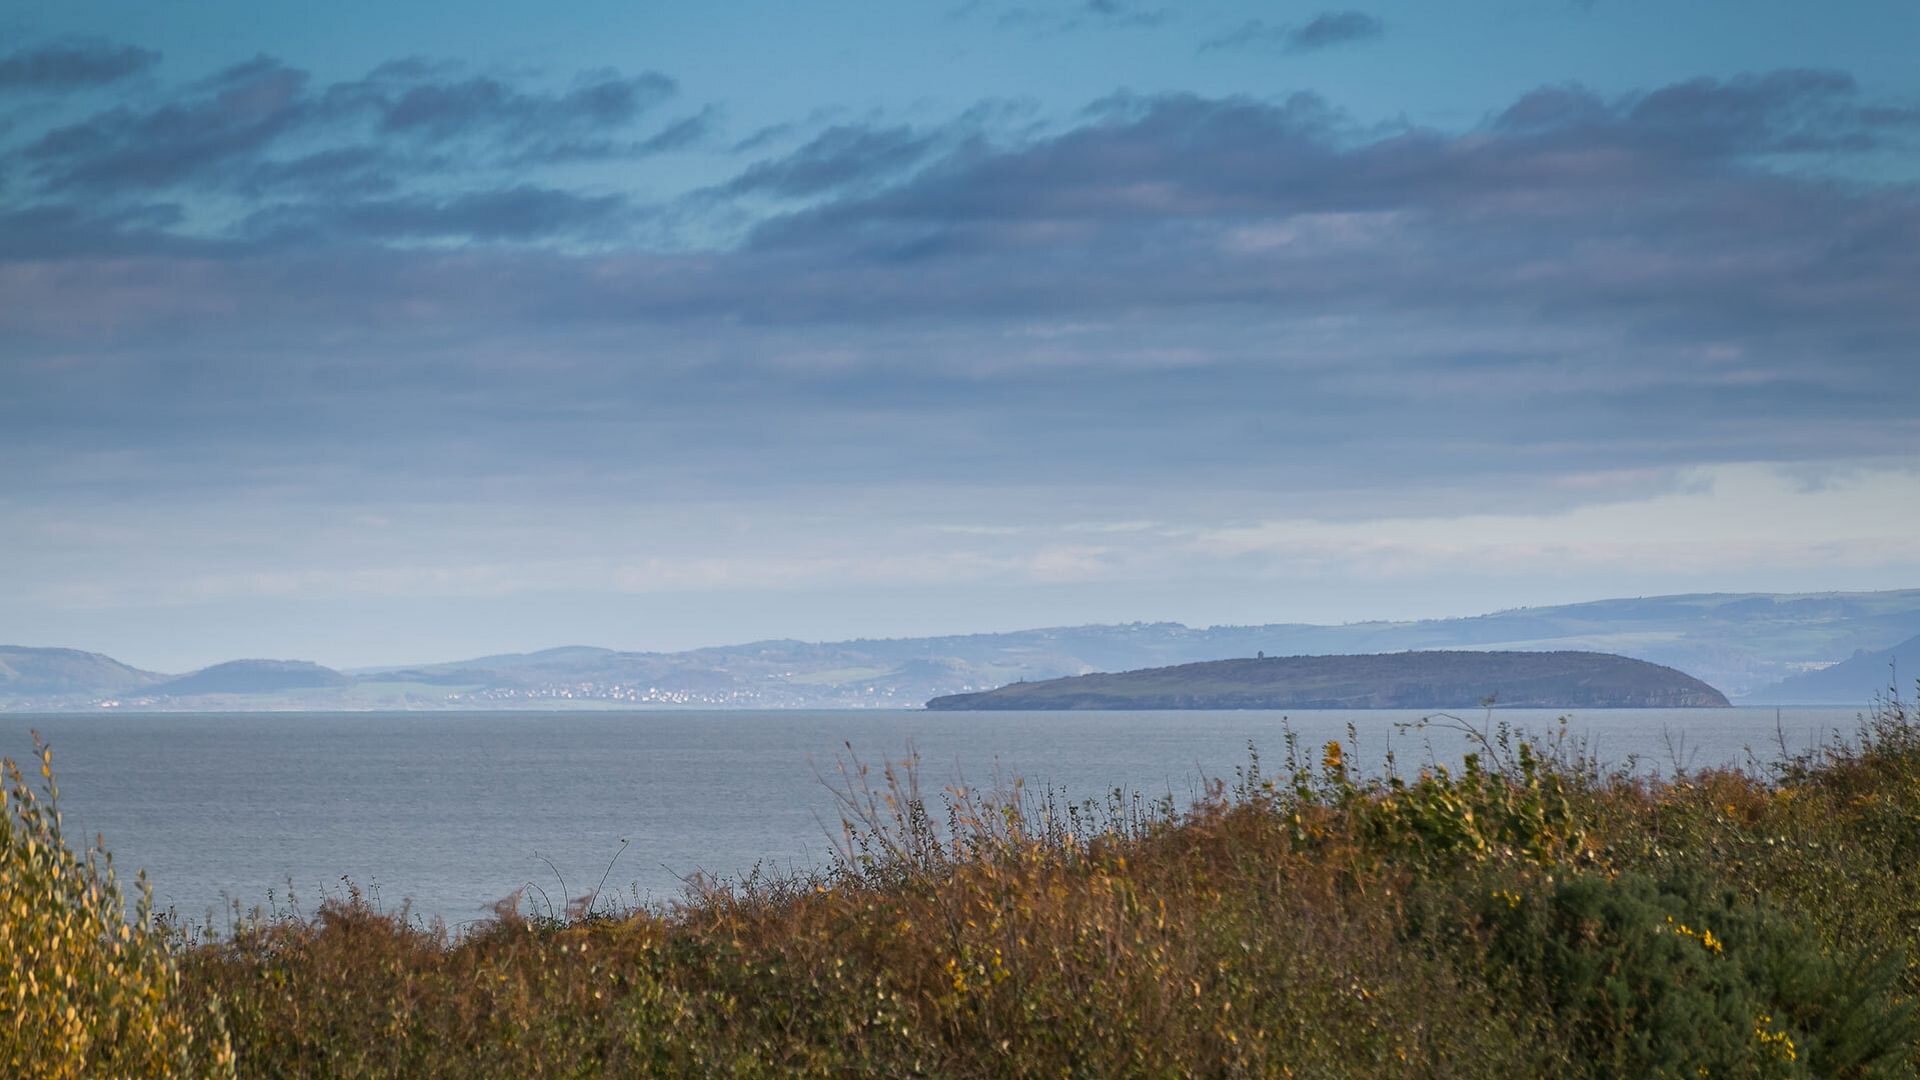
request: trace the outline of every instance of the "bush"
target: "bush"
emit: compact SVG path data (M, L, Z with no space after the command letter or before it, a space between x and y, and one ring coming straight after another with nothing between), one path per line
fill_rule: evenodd
M1695 873L1660 880L1630 871L1613 877L1590 873L1528 892L1499 887L1485 892L1484 920L1491 933L1483 956L1489 980L1517 1001L1537 1001L1568 1047L1568 1069L1588 1075L1850 1077L1910 1075L1907 1059L1917 1031L1912 1006L1898 997L1898 965L1835 957L1822 950L1816 937L1762 903L1711 891Z
M0 1074L21 1078L99 1076L167 1076L232 1075L234 1064L216 1011L196 1019L178 1005L178 975L163 935L149 926L150 892L142 875L134 920L129 924L109 855L97 844L78 856L64 844L49 748L35 738L44 798L35 792L13 759L4 759L0 781L0 953L7 961L0 969Z
M122 924L103 852L81 865L59 842L50 768L43 803L14 775L7 838L7 950L23 955L0 1011L26 1001L0 1075L207 1073L230 1068L226 1030L248 1076L1222 1076L1400 1077L1617 1076L1861 1077L1920 1074L1914 1000L1920 997L1920 728L1906 712L1882 710L1859 742L1758 771L1677 772L1669 779L1599 769L1580 747L1463 729L1478 750L1455 771L1432 762L1410 779L1357 773L1339 742L1306 759L1291 738L1283 776L1263 776L1257 759L1188 809L1113 796L1074 806L1029 793L952 790L930 805L910 768L882 770L877 787L855 761L840 792L846 835L835 866L815 876L698 883L681 903L658 909L525 918L509 900L494 921L458 935L373 909L354 889L307 917L295 911L242 919L222 938L171 940ZM101 993L49 996L47 979L88 964Z

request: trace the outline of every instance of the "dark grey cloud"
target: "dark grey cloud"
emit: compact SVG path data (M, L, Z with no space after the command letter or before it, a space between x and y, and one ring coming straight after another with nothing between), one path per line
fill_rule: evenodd
M1746 155L1862 152L1910 141L1920 130L1920 108L1879 106L1861 102L1854 79L1838 71L1786 70L1722 80L1696 79L1612 103L1581 87L1546 87L1528 94L1494 118L1493 127L1505 133L1566 141L1591 140L1629 144L1666 155L1696 159Z
M294 157L260 160L236 174L231 182L234 190L249 197L286 196L294 194L310 194L337 197L358 197L392 191L400 185L400 176L416 171L425 163L418 157L404 158L376 145L351 145L320 150Z
M1068 3L1014 4L969 2L948 11L948 18L961 19L977 17L991 18L993 25L1004 30L1019 30L1048 36L1080 30L1099 29L1145 28L1165 24L1174 17L1169 8L1144 6L1131 0L1072 0Z
M675 93L675 82L661 74L589 73L561 92L535 90L493 77L456 77L441 66L417 59L385 63L364 78L315 87L309 74L268 57L258 57L188 86L152 105L120 105L44 132L14 154L43 191L85 190L98 196L175 187L258 192L280 180L306 186L323 179L361 189L387 184L406 172L432 174L508 161L519 164L645 153L644 140L629 133L639 120ZM672 138L692 139L699 120L682 121Z
M1286 27L1269 23L1263 19L1248 20L1231 30L1203 41L1198 50L1203 53L1237 48L1277 46L1284 44L1288 32Z
M1784 71L1608 98L1567 87L1537 90L1468 132L1360 127L1312 95L1276 102L1182 96L1112 99L1071 130L994 145L975 133L846 124L735 178L733 193L809 200L807 208L768 219L740 248L668 254L609 245L642 212L611 197L537 187L449 196L396 193L266 209L249 222L246 251L151 252L151 261L38 266L5 279L12 303L0 321L15 350L59 347L79 326L106 325L125 335L162 320L175 341L306 334L401 336L439 326L504 340L560 340L593 328L666 342L641 352L703 371L693 382L779 370L894 403L949 397L958 383L1000 393L998 379L1060 386L1062 411L1087 370L1105 370L1117 416L1218 379L1282 396L1292 386L1340 418L1417 390L1458 406L1487 375L1458 358L1502 356L1497 382L1523 395L1547 440L1553 411L1632 392L1674 403L1663 412L1621 395L1618 424L1661 422L1686 431L1649 444L1646 461L1681 439L1751 452L1738 415L1706 407L1717 395L1754 413L1812 416L1829 426L1850 407L1882 418L1853 432L1793 430L1820 445L1886 446L1885 385L1911 371L1920 334L1920 194L1912 186L1830 174L1851 152L1896 145L1912 131L1907 110L1869 101L1843 77ZM171 226L159 211L147 219L66 221L95 253L110 251L114 227L152 241ZM34 231L43 252L63 221L44 217ZM464 240L504 242L506 249L449 252ZM429 250L380 250L379 240L433 243ZM541 249L554 238L593 252ZM1322 319L1348 329L1308 333Z
M1455 215L1491 229L1537 217L1560 216L1570 228L1598 208L1647 213L1684 206L1703 228L1731 211L1722 198L1735 192L1793 201L1821 211L1846 198L1832 181L1770 172L1762 159L1798 153L1818 157L1897 145L1916 129L1911 110L1869 105L1846 78L1818 72L1785 72L1764 76L1693 82L1607 101L1575 87L1536 91L1465 136L1412 127L1384 133L1360 130L1311 94L1280 103L1176 96L1108 102L1090 125L1002 153L955 155L921 171L903 185L774 220L761 230L760 241L807 245L933 231L1007 236L1013 222L1092 223L1115 229L1159 229L1174 221L1255 221L1305 213L1410 211Z
M1243 48L1271 48L1290 53L1303 53L1380 38L1385 34L1385 24L1376 17L1360 11L1324 12L1302 25L1273 24L1261 19L1248 20L1232 30L1203 42L1200 47L1201 52Z
M1085 0L1080 11L1086 16L1105 23L1132 26L1153 26L1166 22L1172 14L1164 8L1147 8L1122 0Z
M629 77L602 71L584 79L575 88L559 94L529 92L496 78L480 77L444 82L417 81L390 88L377 80L337 87L335 92L345 98L374 108L380 132L436 141L491 135L509 140L545 142L583 131L599 131L623 127L677 92L674 80L654 72Z
M81 40L51 43L0 55L0 93L34 91L68 91L110 84L150 69L160 60L160 54L151 50L97 40Z
M1303 52L1379 38L1384 34L1384 25L1378 18L1358 10L1321 13L1289 35L1287 43L1290 51Z
M728 148L730 153L745 153L763 149L793 134L796 130L795 124L783 122L764 126L737 141Z
M414 57L382 64L361 78L319 85L304 71L262 55L142 102L113 105L0 146L0 175L10 175L23 236L11 248L59 258L58 229L73 230L66 254L177 249L184 233L202 250L257 251L263 243L343 239L525 241L541 235L555 240L602 233L628 217L621 198L548 189L522 177L528 171L566 161L634 159L696 145L713 135L718 113L710 108L647 132L651 112L677 91L672 80L656 73L588 72L561 89L542 89L499 77L464 75L452 66ZM245 223L233 231L208 230L204 216L182 211L212 200L229 200L220 217ZM169 226L155 225L149 208L164 204L176 210Z
M232 67L198 85L181 99L145 109L121 105L45 133L22 150L21 156L46 189L147 192L202 178L258 154L276 140L309 124L319 111L307 91L308 75L264 57Z
M720 109L711 106L698 113L675 120L651 134L637 137L602 137L589 135L573 138L551 138L524 143L498 164L511 169L536 169L546 166L575 162L608 161L634 161L653 156L697 149L713 140L720 127Z
M640 142L638 149L643 154L669 153L691 149L704 144L715 135L719 124L719 109L710 107L696 114L677 120Z
M940 145L938 136L903 126L878 127L843 123L826 129L792 152L754 164L720 188L727 195L765 194L789 198L812 196L839 189L869 186L897 177L923 161Z

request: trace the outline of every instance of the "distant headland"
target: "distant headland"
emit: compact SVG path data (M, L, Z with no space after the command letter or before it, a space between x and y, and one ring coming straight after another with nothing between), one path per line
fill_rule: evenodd
M296 660L231 660L192 672L167 674L80 649L0 645L0 712L429 710L919 708L930 699L1097 672L1123 672L1254 656L1346 656L1431 651L1609 653L1693 674L1741 705L1858 705L1879 695L1912 696L1920 659L1920 588L1869 593L1705 594L1607 599L1563 606L1522 608L1460 618L1324 626L1300 623L1192 627L1169 622L1044 627L1004 632L834 641L763 640L671 652L638 652L580 645L428 663L396 663L336 671ZM1471 706L1493 688L1471 692L1453 706ZM1500 687L1500 705L1517 704L1512 686Z
M989 691L935 697L926 704L932 710L1209 709L1305 709L1458 708L1494 704L1504 707L1557 708L1726 707L1730 701L1711 685L1675 669L1614 654L1587 652L1416 651L1384 654L1274 657L1223 660L1012 684Z

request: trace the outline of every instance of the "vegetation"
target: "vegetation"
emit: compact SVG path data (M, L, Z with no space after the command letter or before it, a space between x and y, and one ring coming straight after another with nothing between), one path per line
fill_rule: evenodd
M150 892L142 875L133 919L129 923L109 855L97 844L78 856L64 842L49 749L35 742L42 789L37 794L13 759L6 759L0 783L0 958L0 1018L0 1073L10 1077L232 1075L234 1063L217 1004L209 1000L197 1009L183 988L168 937L150 924Z
M50 798L34 803L16 777L4 865L7 951L35 958L7 983L0 1032L52 1032L9 1063L23 1075L181 1075L235 1068L248 1076L1453 1076L1910 1077L1920 1066L1920 721L1896 703L1873 713L1855 742L1741 771L1684 772L1662 779L1599 768L1565 739L1529 743L1498 727L1480 731L1464 766L1360 776L1337 741L1310 753L1292 744L1278 776L1257 758L1190 809L1114 795L1101 805L1062 805L1043 793L951 791L923 798L911 768L847 766L840 791L847 833L837 866L814 878L703 884L671 911L609 911L587 897L565 918L528 916L506 903L495 921L458 939L348 897L309 917L260 915L215 940L119 929L110 881L64 855Z

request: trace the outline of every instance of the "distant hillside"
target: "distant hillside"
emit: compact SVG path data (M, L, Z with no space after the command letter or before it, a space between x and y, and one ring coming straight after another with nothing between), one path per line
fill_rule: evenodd
M996 633L818 643L781 639L671 653L614 651L580 646L359 674L364 680L383 679L448 689L453 704L512 706L550 702L763 707L917 706L931 697L1092 672L1127 670L1254 655L1257 651L1287 655L1366 654L1409 650L1586 651L1614 653L1686 670L1732 692L1744 692L1862 649L1881 649L1920 632L1920 589L1877 593L1775 594L1707 594L1607 600L1448 619L1325 626L1299 623L1193 628L1169 622L1046 628Z
M471 672L509 671L547 667L589 665L608 657L644 654L623 654L611 649L591 646L562 646L531 653L495 654L450 664L383 666L350 670L347 674L359 678L418 675L423 673L443 674L452 669Z
M103 655L71 649L0 646L0 696L45 697L122 693L161 681L165 676L135 669Z
M268 692L150 687L171 677L137 672L99 656L60 679L10 683L0 674L0 709L89 708L111 700L128 709L296 707L357 709L602 707L917 708L930 698L1101 671L1124 671L1256 655L1349 655L1444 650L1611 653L1687 671L1740 700L1772 703L1767 687L1861 653L1879 653L1920 634L1920 589L1864 593L1776 594L1702 594L1607 600L1445 619L1321 625L1293 623L1195 628L1171 622L1076 626L921 638L861 639L822 643L783 639L669 652L620 651L580 645L437 664L393 665L352 671L345 686L331 680L292 688L282 700ZM1848 688L1820 692L1846 704L1866 703ZM69 650L28 650L81 657Z
M347 686L352 681L340 672L310 662L249 659L218 664L194 673L148 687L143 692L149 696L180 697L217 694L226 695L272 694L293 690Z
M1729 701L1713 687L1674 669L1611 654L1580 652L1430 651L1349 656L1304 656L1214 661L1110 674L1093 674L1034 683L1018 683L991 691L933 698L927 708L937 710L1097 709L1298 709L1461 708L1491 702L1508 707L1565 708L1727 706Z
M1861 650L1849 659L1825 668L1794 676L1754 692L1743 700L1756 704L1830 704L1863 705L1877 697L1893 693L1910 702L1916 698L1915 678L1920 676L1920 635L1887 649L1872 651Z

